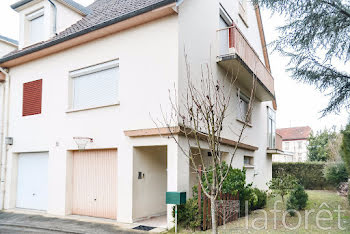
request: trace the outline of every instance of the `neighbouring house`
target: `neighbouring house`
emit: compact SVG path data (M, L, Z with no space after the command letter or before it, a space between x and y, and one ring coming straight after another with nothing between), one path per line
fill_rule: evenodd
M308 152L307 147L309 143L309 137L311 133L312 129L308 125L303 127L299 127L285 128L277 129L277 134L282 137L282 145L283 153L278 155L273 155L273 162L304 162L308 160Z
M20 32L19 49L0 58L0 67L4 68L7 106L3 131L5 139L1 152L1 203L4 210L15 208L41 210L54 215L80 215L113 219L119 222L131 223L155 216L163 216L168 228L173 226L172 205L165 205L165 191L184 191L189 197L196 178L178 145L170 138L168 129L162 126L158 130L153 120L162 118L162 112L171 112L168 90L175 87L181 92L186 89L185 48L194 74L200 73L200 64L211 62L213 72L220 81L227 82L227 74L239 72L235 90L235 97L230 106L234 120L228 123L223 136L223 154L236 146L236 136L228 128L239 129L242 125L240 110L246 109L253 76L258 78L251 122L245 133L232 166L238 168L246 168L247 180L258 188L267 189L266 184L272 177L272 155L282 151L276 147L275 116L276 105L274 83L270 68L259 7L246 0L122 0L97 0L85 7L71 0L22 0L10 6L20 15ZM174 131L180 142L185 138L179 133L175 122Z

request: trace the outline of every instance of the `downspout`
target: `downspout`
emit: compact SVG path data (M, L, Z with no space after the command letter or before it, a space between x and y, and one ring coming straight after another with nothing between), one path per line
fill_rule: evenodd
M50 0L48 0L51 5L53 6L54 12L54 18L53 31L54 35L57 35L57 8L55 4Z
M0 66L0 70L6 77L5 81L3 84L3 91L4 89L3 96L2 124L1 129L1 150L0 148L1 153L0 162L0 180L1 198L0 210L4 209L5 201L6 182L7 168L7 158L8 158L7 154L8 148L6 144L5 143L5 138L8 134L9 120L9 114L10 92L10 76L8 72L8 71L1 67Z

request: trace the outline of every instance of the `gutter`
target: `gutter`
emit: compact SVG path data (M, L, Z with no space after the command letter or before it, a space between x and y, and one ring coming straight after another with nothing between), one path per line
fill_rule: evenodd
M0 66L0 71L6 75L6 77L5 82L1 85L3 85L3 92L4 90L2 97L3 98L2 103L3 103L1 131L0 148L0 183L1 197L0 210L4 209L5 201L6 182L7 168L7 160L8 156L7 153L8 149L6 144L5 146L5 138L8 134L9 119L10 87L10 76L8 72L8 71L1 67Z
M16 59L21 57L47 48L61 43L75 38L108 26L115 24L136 16L140 15L176 2L176 0L165 0L157 3L141 9L137 10L113 19L99 24L85 29L74 33L62 38L59 38L55 40L49 41L45 43L40 45L17 53L4 58L0 59L0 65L3 63Z

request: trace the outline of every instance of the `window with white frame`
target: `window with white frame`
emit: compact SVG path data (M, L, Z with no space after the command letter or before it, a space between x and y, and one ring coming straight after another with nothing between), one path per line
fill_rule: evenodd
M273 149L277 148L276 147L276 116L275 112L272 108L268 107L267 109L268 115L268 148Z
M248 97L241 92L239 88L238 90L238 119L244 122L247 120L248 123L252 122L251 121L251 113L248 117L247 114L249 109L249 105L250 101Z
M44 9L40 9L40 10L34 12L26 16L27 20L28 20L29 42L29 44L34 44L44 40Z
M72 103L71 107L73 110L78 109L84 109L111 105L118 104L119 99L118 97L119 75L119 62L116 60L97 65L70 72L70 76L72 80Z
M284 150L289 150L289 142L285 142L284 145Z
M250 167L254 166L254 158L251 156L244 156L244 166L246 167Z
M247 0L239 0L239 15L246 27L247 26L248 28L247 11Z

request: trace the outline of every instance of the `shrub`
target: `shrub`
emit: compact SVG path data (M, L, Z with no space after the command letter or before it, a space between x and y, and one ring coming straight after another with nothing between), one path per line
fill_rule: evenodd
M324 177L327 181L328 182L335 186L337 186L342 182L346 182L348 179L348 175L345 164L342 162L340 163L330 163L325 166L323 172Z
M295 210L302 210L306 208L307 203L308 199L308 195L305 191L303 186L301 185L297 185L292 191L288 199L286 207L287 207L287 210L290 215L293 216L295 215Z
M283 203L284 201L284 197L293 189L294 189L298 182L294 175L288 174L287 174L281 169L278 173L276 177L271 180L268 184L270 190L272 190L272 193L275 195L280 195L282 199Z
M257 201L256 204L253 205L252 210L255 210L264 208L266 206L267 198L267 193L264 191L257 189L259 188L255 188L254 187L253 192L256 196L257 197Z
M181 205L178 206L178 223L185 227L185 228L189 228L194 231L196 228L200 226L201 220L201 215L199 214L198 203L197 199L195 198L191 198L187 200L185 204ZM174 206L173 213L173 217L175 217L175 208Z
M295 176L298 180L300 184L304 186L305 189L315 190L324 189L330 189L330 188L334 189L334 187L331 183L327 182L325 178L321 176L325 167L326 163L320 162L298 162L296 163L273 163L273 178L276 178L278 171L283 170L287 174Z

